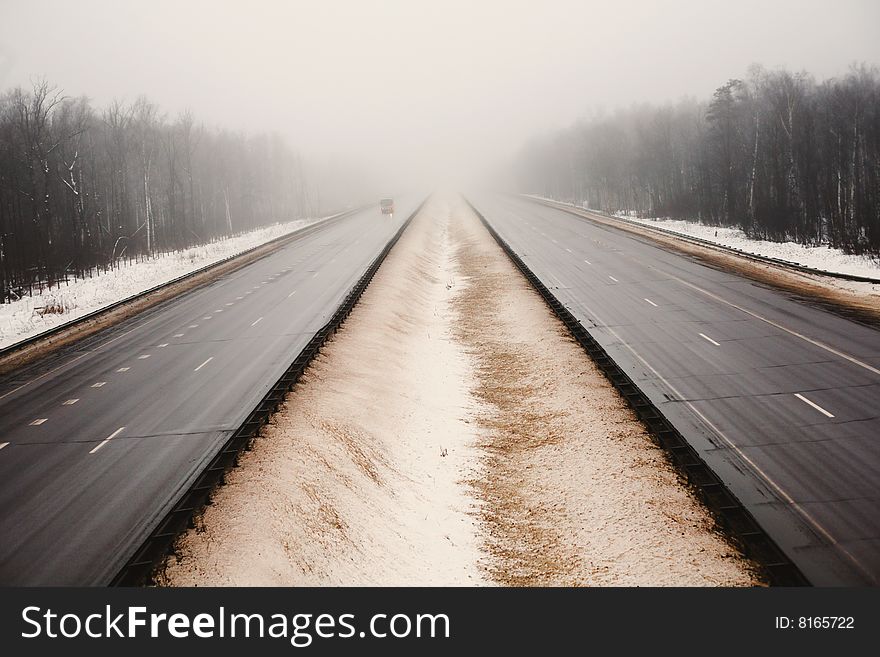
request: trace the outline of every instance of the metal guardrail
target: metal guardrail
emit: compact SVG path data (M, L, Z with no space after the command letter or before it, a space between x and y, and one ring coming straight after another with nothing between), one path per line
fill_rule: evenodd
M204 266L193 271L129 296L103 307L8 346L0 348L0 360L35 344L52 338L78 326L97 319L125 305L224 265L238 258L243 257L268 246L282 244L287 241L306 235L331 222L341 219L364 209L356 208L329 216L263 243Z
M880 278L875 278L817 269L794 262L753 253L694 236L687 235L661 227L653 226L596 210L579 207L562 202L529 195L520 195L528 200L550 207L556 208L585 219L589 219L589 214L593 214L612 221L616 221L637 227L656 232L702 246L733 254L753 261L796 270L802 273L832 277L849 281L880 284Z
M203 510L215 489L224 482L226 473L237 465L239 454L249 446L295 384L329 337L333 335L350 314L389 252L424 205L424 200L401 226L366 270L328 322L316 332L309 342L203 470L181 494L158 524L110 582L111 586L138 586L149 582L156 568L171 551L178 536L190 527L194 516Z
M762 528L757 521L673 425L615 362L584 326L553 294L497 232L481 213L468 201L469 205L495 240L601 370L606 377L624 398L659 446L665 450L671 461L697 491L718 522L741 547L746 555L762 566L771 584L785 586L804 586L810 584L805 576Z

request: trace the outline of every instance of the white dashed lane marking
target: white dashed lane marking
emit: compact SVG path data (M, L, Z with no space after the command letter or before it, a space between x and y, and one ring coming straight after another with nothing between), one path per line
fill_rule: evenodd
M159 348L163 348L167 347L169 343L162 343L156 346Z
M96 452L100 449L125 429L125 426L119 428L115 431L89 452L90 454L94 454Z
M836 355L875 374L880 375L880 369L862 361L851 355L805 335L760 315L744 307L731 302L717 295L661 269L653 267L658 271L682 284L753 317L803 340L813 345Z
M42 424L46 422L48 418L39 418L34 420L29 423L30 426L37 426Z
M251 327L255 326L257 324L261 321L262 321L263 317L261 316L251 324Z
M213 356L211 357L210 357L193 370L196 372L203 368L206 365L211 361L213 360Z
M658 304L647 298L644 298L645 301L651 305L655 307L658 307Z
M130 367L121 367L116 370L118 372L126 372L130 370Z
M106 383L107 382L103 381L92 384L91 388L98 388L102 387L107 384Z
M829 418L834 418L835 416L831 413L806 397L799 393L795 393L794 396Z
M720 346L720 343L717 342L703 333L699 333L700 337L704 338L706 340L716 346Z
M4 443L0 443L0 450L1 450L10 444L9 442L2 442Z
M609 275L608 277L613 281L616 282L620 282L613 276Z
M139 356L138 355L138 359L142 360L146 359L150 357L150 354L143 354Z
M175 334L171 337L178 338L184 337L184 333L177 333L179 334Z
M74 399L69 399L65 401L64 401L62 405L66 405L69 406L74 404L78 402L80 400L77 398L72 398Z

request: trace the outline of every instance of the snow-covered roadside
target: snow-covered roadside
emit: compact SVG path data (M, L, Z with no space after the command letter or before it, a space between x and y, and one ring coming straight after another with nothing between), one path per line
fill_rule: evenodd
M14 302L0 305L0 349L105 307L111 304L282 236L323 219L318 218L297 220L275 224L212 243L162 255L150 260L123 264L117 269L83 280L77 280ZM44 315L41 310L46 307L64 310Z
M822 271L880 279L880 260L866 256L847 254L841 250L824 246L807 246L792 242L776 242L749 238L741 229L716 227L701 224L697 222L657 218L639 218L630 214L616 213L618 217L647 226L659 228L685 236L698 238L755 255L777 259ZM552 199L535 196L533 197L587 210L591 209L572 204L564 203Z
M627 215L626 219L648 226L661 228L681 235L699 238L756 255L778 259L823 271L875 278L880 278L880 260L860 255L846 254L842 250L823 246L807 246L792 242L776 242L750 238L740 229L707 226L696 222L667 219L643 219Z

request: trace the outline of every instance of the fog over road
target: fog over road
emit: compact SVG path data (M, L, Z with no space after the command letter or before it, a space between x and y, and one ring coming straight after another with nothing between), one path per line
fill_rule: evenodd
M477 195L471 198L478 210L692 444L815 585L876 585L880 576L880 414L880 332L733 273L713 269L695 259L663 249L651 241L520 197Z
M0 380L0 584L105 585L174 502L333 312L416 205L414 200L398 200L395 217L382 216L374 207L335 221L298 238L276 252L200 288L177 297Z

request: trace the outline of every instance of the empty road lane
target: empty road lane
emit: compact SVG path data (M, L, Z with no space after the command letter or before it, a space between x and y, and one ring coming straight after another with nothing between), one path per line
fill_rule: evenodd
M847 319L741 276L707 266L696 259L663 249L656 242L522 198L479 194L470 200L504 239L686 437L815 585L877 585L880 577L880 330Z
M279 250L205 286L175 298L0 380L0 584L106 585L213 454L219 449L319 328L325 324L359 278L417 204L401 202L393 219L371 208L331 222L290 242Z

